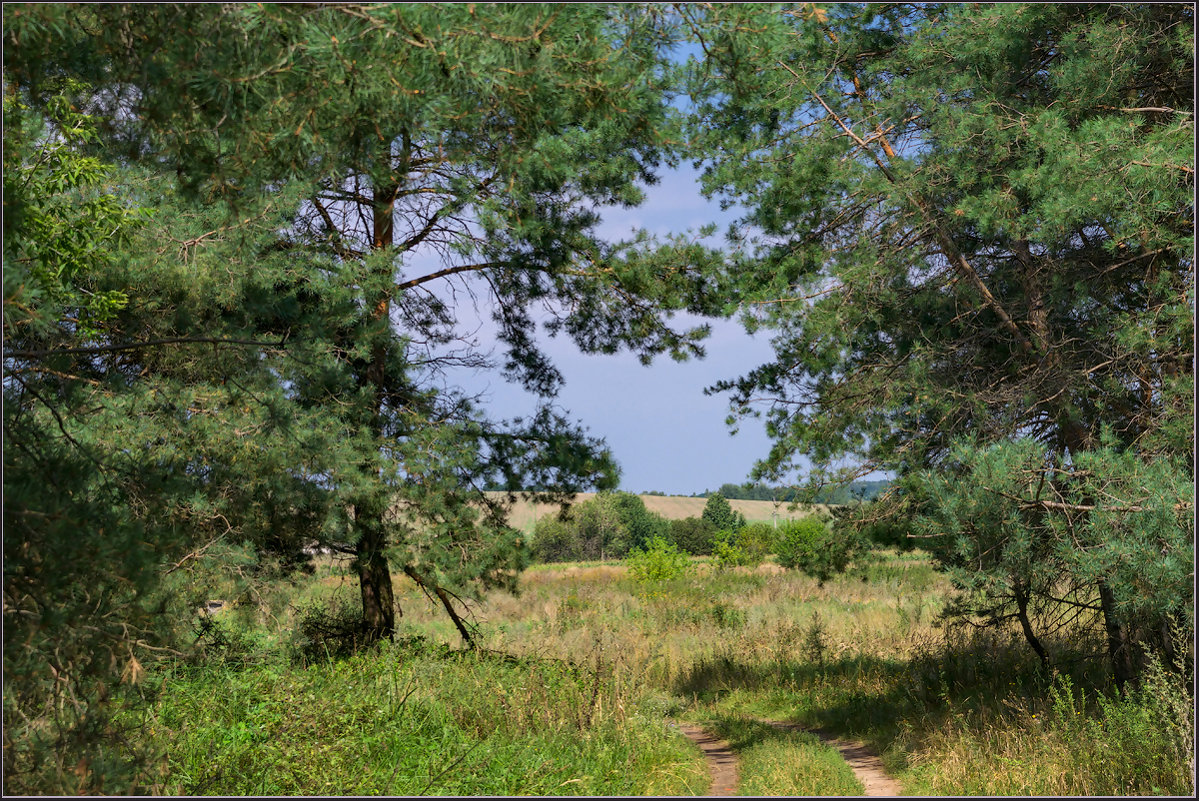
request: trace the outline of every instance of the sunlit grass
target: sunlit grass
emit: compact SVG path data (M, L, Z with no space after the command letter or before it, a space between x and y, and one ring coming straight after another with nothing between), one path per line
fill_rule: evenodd
M859 796L864 794L863 786L839 753L811 733L781 730L765 723L740 715L724 715L705 722L705 726L730 743L740 756L740 796Z
M1018 635L992 631L971 635L936 625L950 587L920 554L893 554L859 575L819 582L773 565L719 572L705 559L689 576L662 582L638 582L617 562L539 566L522 574L518 593L492 592L467 610L483 654L446 656L461 648L459 636L438 605L396 575L402 638L419 634L427 644L414 651L395 645L340 661L317 660L304 668L279 657L304 605L355 604L358 590L344 563L327 559L309 581L275 588L227 618L262 656L261 664L235 672L171 676L162 692L160 714L187 708L166 739L172 791L194 793L686 794L705 791L708 777L698 751L664 724L668 718L715 724L742 741L744 793L813 795L855 793L837 753L806 738L759 728L749 716L793 721L866 742L911 794L944 795L1190 793L1193 761L1188 697L1163 677L1147 694L1112 697L1103 663L1078 661L1060 679L1043 673ZM312 759L274 743L276 736L313 743ZM404 715L391 714L398 686L405 687ZM1068 715L1060 693L1072 681ZM789 765L813 764L788 780Z

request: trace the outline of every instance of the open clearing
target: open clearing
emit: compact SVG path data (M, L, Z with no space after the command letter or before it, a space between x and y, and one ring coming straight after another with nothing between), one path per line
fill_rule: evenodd
M1050 684L1015 632L948 633L936 623L951 588L927 553L885 552L859 574L834 576L824 583L771 562L721 570L710 560L694 559L689 572L672 580L638 581L621 562L534 565L519 576L518 593L495 588L466 606L481 649L467 650L439 604L394 575L404 626L395 642L353 652L341 646L337 625L359 597L350 560L323 556L311 581L277 583L256 602L223 610L209 660L156 671L144 679L155 700L147 718L128 721L145 745L167 756L159 792L186 795L694 796L1031 795L1081 796L1178 793L1191 788L1185 754L1191 753L1168 710L1192 711L1191 697L1153 690L1173 707L1136 695L1110 700L1084 697L1077 688L1100 685L1084 665Z
M744 515L747 521L772 522L777 514L777 520L797 519L819 511L828 511L828 505L799 506L793 508L791 504L783 502L741 500L729 500L732 509ZM640 495L648 510L671 520L700 517L707 502L707 498L672 496ZM548 514L557 514L560 506L519 500L513 506L509 519L512 526L524 531L531 531L537 519ZM597 493L580 493L575 495L572 503L577 504L594 498ZM503 492L488 492L487 496L499 498L508 494Z

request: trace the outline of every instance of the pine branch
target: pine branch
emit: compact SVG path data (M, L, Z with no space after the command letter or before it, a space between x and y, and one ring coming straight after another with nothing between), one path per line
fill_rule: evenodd
M944 255L956 272L967 279L983 297L984 304L998 316L1004 328L1016 338L1024 352L1029 353L1035 350L1033 344L1014 322L949 235L943 228L925 202L917 195L907 196L933 228L934 236ZM781 61L776 62L793 75L819 103L837 124L862 150L868 154L889 182L899 189L899 183L893 172L869 146L869 142L863 139L829 106L821 95L810 87L793 69ZM871 137L871 141L879 140L893 159L895 154L880 133Z
M166 338L130 343L85 347L40 350L8 351L4 353L4 358L43 358L56 355L77 354L92 354L127 351L172 344L225 344L277 348L285 347L287 336L278 342L267 342L252 340L215 338L211 337L184 337Z

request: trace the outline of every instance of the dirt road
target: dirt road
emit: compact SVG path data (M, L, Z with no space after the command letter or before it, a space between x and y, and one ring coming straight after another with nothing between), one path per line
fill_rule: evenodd
M805 731L818 735L823 742L839 751L864 787L864 795L876 797L895 797L901 794L901 785L886 773L877 754L860 742L841 740L822 730L807 729L797 724L771 720L760 721L782 730L793 731ZM704 753L713 780L709 796L736 796L739 781L738 758L728 742L719 739L699 727L688 724L680 724L679 729L699 746Z

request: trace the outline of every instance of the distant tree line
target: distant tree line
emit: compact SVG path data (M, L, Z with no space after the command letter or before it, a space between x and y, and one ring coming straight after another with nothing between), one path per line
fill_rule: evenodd
M847 485L823 487L813 495L809 489L803 488L771 486L763 483L749 482L742 484L724 483L717 491L707 491L691 496L709 498L718 494L729 500L747 500L785 502L803 502L836 505L848 504L857 501L871 501L880 496L891 484L891 480L878 480L874 481L857 481Z
M786 503L809 503L841 505L862 501L872 501L881 496L892 483L889 479L873 481L856 481L847 485L825 487L812 494L810 489L804 488L772 486L763 483L749 482L742 484L725 483L717 490L707 490L687 496L678 497L707 498L719 495L728 500L770 501ZM511 487L496 481L484 485L484 491L541 492L547 490L542 487ZM637 494L644 496L670 497L670 493L654 490L648 490Z
M690 555L711 555L722 534L734 534L747 526L744 516L733 512L726 499L718 495L709 500L701 517L670 520L648 510L640 496L625 492L602 492L593 498L565 509L560 513L545 515L536 522L531 553L536 562L585 561L627 557L633 552L646 549L651 541L660 540Z
M644 573L654 565L659 578L673 578L686 571L680 556L709 556L717 569L757 566L773 554L782 567L799 570L823 582L853 564L864 565L869 561L869 538L838 524L841 515L815 514L777 524L746 521L744 515L733 510L722 493L712 493L700 517L670 520L648 511L641 497L624 492L602 493L559 514L547 514L536 522L532 546L533 559L542 563L612 559L628 559L633 574Z

